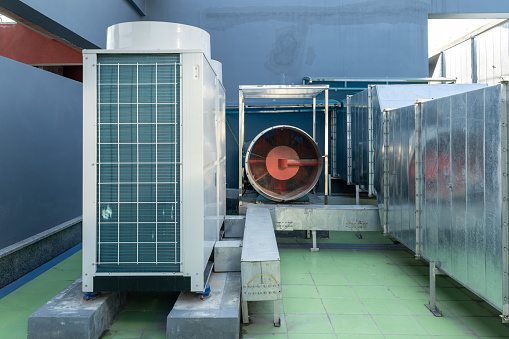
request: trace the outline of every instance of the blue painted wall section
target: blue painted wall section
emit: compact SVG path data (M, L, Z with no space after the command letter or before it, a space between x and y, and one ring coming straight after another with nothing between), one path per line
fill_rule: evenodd
M209 32L211 36L212 58L223 62L223 78L227 94L227 103L234 104L238 102L238 85L263 84L301 84L303 76L368 77L424 77L428 76L427 22L429 13L506 13L499 16L507 16L509 9L506 0L477 1L473 0L385 0L356 0L333 2L323 0L313 1L280 0L276 2L269 0L246 1L228 0L200 0L180 1L152 0L147 2L147 20L167 20L197 26Z
M238 103L238 86L250 84L301 84L304 77L395 77L416 78L428 76L427 17L480 17L476 13L497 13L490 17L508 17L507 0L344 0L339 2L294 0L185 0L94 0L80 1L58 0L0 0L0 8L9 11L81 48L106 47L106 27L121 22L143 20L171 21L197 26L208 31L211 36L212 58L223 63L223 78L227 93L227 102L231 105ZM71 219L81 214L82 95L81 84L0 57L2 108L0 112L0 212L1 248ZM293 114L248 114L249 124L246 128L246 141L267 127L279 124L290 124L310 132L310 113ZM228 130L228 187L237 187L237 146ZM233 133L238 137L238 115L233 112L226 115ZM323 120L318 121L319 140L323 140Z
M72 32L89 43L82 42L77 46L87 48L92 44L104 48L106 39L106 28L115 23L138 20L156 20L178 22L203 28L211 34L212 57L223 63L223 78L227 93L227 103L238 103L238 84L301 84L303 76L371 77L424 77L428 76L427 23L428 16L439 17L487 17L476 13L492 13L490 17L508 17L509 9L506 0L385 0L349 0L338 2L281 0L276 2L269 0L176 0L133 0L111 1L97 0L79 1L57 0L0 0L0 7L11 8L24 7L19 16L28 15L30 11L26 7L31 8L70 32L55 28L54 34ZM136 8L144 8L145 16L140 15Z
M82 84L72 80L4 58L0 56L0 71L3 81L0 82L0 210L0 248L3 248L81 215L82 169Z

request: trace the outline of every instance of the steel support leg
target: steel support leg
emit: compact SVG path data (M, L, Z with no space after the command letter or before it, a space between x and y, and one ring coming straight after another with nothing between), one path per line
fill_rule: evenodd
M317 248L316 234L316 230L313 230L311 231L312 235L313 247L309 250L312 252L318 252L319 250L319 248Z
M280 321L279 304L279 299L275 299L277 300L274 300L274 326L276 327L280 327L281 323Z
M245 324L249 323L248 306L247 301L242 300L241 302L242 314L242 322Z
M358 185L356 185L356 205L360 205L360 189Z
M437 317L441 317L442 316L442 312L436 305L436 279L437 271L436 262L432 261L431 263L430 261L430 297L429 304L425 304L426 307L431 311L433 315Z

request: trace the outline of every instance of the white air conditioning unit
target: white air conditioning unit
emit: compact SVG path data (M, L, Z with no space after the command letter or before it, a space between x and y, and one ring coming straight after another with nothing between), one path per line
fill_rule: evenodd
M107 50L87 50L83 51L84 93L83 169L83 292L112 291L203 291L212 267L209 259L225 215L225 94L221 79L220 63L210 60L210 34L200 29L180 24L157 22L129 22L108 27Z

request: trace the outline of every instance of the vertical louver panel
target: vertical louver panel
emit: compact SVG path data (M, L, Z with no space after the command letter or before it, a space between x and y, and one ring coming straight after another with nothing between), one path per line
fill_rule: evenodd
M180 54L112 54L98 56L97 74L98 78L98 136L97 172L98 176L97 198L98 204L97 219L97 272L180 272Z

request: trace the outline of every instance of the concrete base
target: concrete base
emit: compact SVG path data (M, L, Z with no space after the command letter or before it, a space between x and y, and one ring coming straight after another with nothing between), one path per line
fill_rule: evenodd
M214 249L214 272L240 272L241 267L242 242L240 239L236 240L225 240L216 242Z
M128 299L128 293L103 293L93 300L84 301L81 286L82 279L80 278L61 292L32 314L28 319L28 339L34 338L41 339L65 339L72 338L95 339L100 338L104 331L108 329L110 325L125 304Z
M227 188L226 191L226 209L232 211L237 210L238 202L239 190L237 189L231 189Z
M73 247L81 243L82 231L81 216L55 227L0 250L0 288L1 288L11 283Z
M316 194L308 193L309 202L300 202L296 201L282 202L269 202L260 204L256 201L259 195L256 191L246 191L242 199L242 204L238 210L238 214L244 216L246 215L248 206L252 204L270 206L274 207L279 206L296 206L307 207L307 205L324 205L324 197Z
M245 216L227 216L225 217L224 226L224 237L227 238L243 238L245 223Z
M216 339L225 338L239 339L240 329L240 292L241 288L240 273L213 273L210 278L209 283L211 287L211 293L209 297L201 301L195 293L187 292L182 292L169 315L167 319L167 327L166 338L177 338L212 338Z

